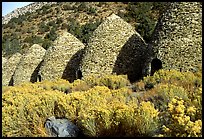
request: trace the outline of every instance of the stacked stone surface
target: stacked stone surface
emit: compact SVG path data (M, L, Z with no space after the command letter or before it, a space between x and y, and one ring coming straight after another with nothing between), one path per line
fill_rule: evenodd
M170 3L169 7L163 15L156 28L152 38L151 45L153 46L156 57L162 61L162 65L164 69L175 69L184 71L189 70L195 69L201 64L202 60L202 3L198 2L174 2Z
M40 66L41 61L43 60L43 56L45 55L46 50L41 46L37 44L35 44L31 46L28 51L24 54L20 60L20 61L17 67L16 68L15 72L13 77L14 85L17 85L23 82L36 82L37 80L38 71Z
M47 50L43 59L43 62L38 65L35 71L35 78L39 67L40 69L39 74L42 80L53 80L57 78L61 78L66 79L72 82L77 78L76 71L81 71L83 77L93 74L101 75L102 74L127 74L130 81L135 81L146 75L146 71L152 68L153 58L160 61L155 63L163 63L160 65L156 65L155 70L161 66L165 69L176 69L184 71L189 70L196 70L202 63L202 19L202 3L198 2L175 2L171 3L168 3L167 10L160 19L153 34L151 42L147 45L140 35L135 30L132 26L116 15L112 15L105 20L93 33L86 48L78 39L71 34L66 32L63 33L55 40L54 45ZM14 72L16 65L20 59L16 55L20 56L19 52L6 61L3 58L2 65L2 79L3 85L12 84L13 80L11 78ZM25 74L24 71L17 76ZM20 67L23 69L24 65Z
M135 30L133 27L118 16L114 14L112 14L95 30L88 43L88 46L85 52L81 68L83 77L87 76L91 74L110 74L114 73L119 74L127 74L129 79L136 79L142 76L142 68L144 68L145 59L147 59L149 53L146 44L142 38Z
M84 46L85 48L84 44L79 41L76 37L71 34L67 32L63 32L54 42L53 46L49 47L49 48L46 52L44 59L44 60L40 69L39 74L40 75L42 80L51 80L59 78L61 78L69 80L70 82L74 81L75 78L76 80L76 71L79 67L83 52Z
M19 63L22 56L20 53L15 53L15 54L11 56L3 66L2 71L2 85L4 86L13 85L13 75L16 68Z
M2 57L2 69L4 65L7 61L8 60L4 57Z

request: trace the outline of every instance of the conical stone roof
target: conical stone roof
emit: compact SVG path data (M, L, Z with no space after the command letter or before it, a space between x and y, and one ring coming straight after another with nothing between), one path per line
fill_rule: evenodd
M40 75L42 80L52 80L57 78L61 78L69 80L70 82L74 81L75 78L76 80L76 71L79 67L79 66L83 52L84 47L85 47L83 43L79 41L76 37L71 34L67 32L63 32L54 42L53 46L49 47L45 55L44 60L42 63L42 65L39 72Z
M162 65L164 69L176 69L184 71L189 70L196 69L200 63L201 66L202 58L202 2L171 2L167 10L163 15L157 25L150 44L153 46L156 57L162 61Z
M13 85L13 77L12 77L17 66L20 61L20 58L23 56L19 53L15 53L15 54L11 56L3 66L2 71L2 85L4 86Z
M33 44L29 49L22 57L17 67L16 68L15 72L13 77L14 85L17 85L23 82L36 82L37 80L37 76L40 64L43 59L43 57L46 51L43 47L37 44Z
M110 74L114 73L119 74L127 74L129 79L132 80L139 79L142 75L142 71L145 61L144 61L148 55L148 49L146 44L141 36L137 33L133 27L118 16L114 14L110 15L107 19L101 23L97 29L93 33L88 43L88 46L85 52L81 68L83 77L87 76L91 74Z
M4 65L7 61L7 59L6 58L2 56L2 69Z

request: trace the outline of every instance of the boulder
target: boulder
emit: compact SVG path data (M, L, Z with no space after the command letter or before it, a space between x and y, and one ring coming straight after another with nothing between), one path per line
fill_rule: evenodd
M10 57L6 62L7 63L3 64L2 71L2 85L4 86L13 85L13 75L16 68L18 64L19 63L22 56L20 53L16 53Z
M14 85L17 85L23 82L35 82L37 81L37 77L41 61L43 60L43 57L46 51L44 48L37 44L33 44L28 50L22 57L17 67L16 68L15 72L13 77Z
M85 47L83 43L79 41L76 37L71 34L67 32L63 32L54 42L53 46L49 47L45 55L44 60L42 63L42 65L39 72L40 75L42 80L53 80L59 78L65 79L71 82L73 82L76 78L76 72L79 67L83 52L84 47Z
M149 55L149 49L147 45L139 33L137 33L133 27L118 16L114 14L110 15L107 19L101 23L98 27L93 33L93 34L89 40L87 50L86 48L84 56L82 60L82 64L81 68L83 77L87 76L91 74L98 74L96 75L105 74L111 74L115 73L119 75L120 74L127 74L130 81L134 81L141 78L143 73L142 72Z
M79 131L78 127L68 120L69 119L63 118L59 119L61 118L56 119L53 115L52 117L48 118L45 123L45 127L47 132L50 137L77 137L79 133Z

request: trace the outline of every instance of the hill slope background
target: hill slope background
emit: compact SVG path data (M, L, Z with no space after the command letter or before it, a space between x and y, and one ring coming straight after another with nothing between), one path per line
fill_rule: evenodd
M9 57L13 54L17 52L24 53L30 47L34 44L38 44L43 46L43 48L47 49L51 46L53 42L57 37L60 31L65 30L72 34L80 40L85 44L89 41L88 40L92 33L105 18L113 13L117 14L119 16L132 25L141 35L147 42L150 38L152 33L159 18L165 9L167 3L157 2L105 2L67 2L48 3L36 10L32 12L27 12L24 14L17 17L12 18L7 24L2 24L2 55L5 57Z

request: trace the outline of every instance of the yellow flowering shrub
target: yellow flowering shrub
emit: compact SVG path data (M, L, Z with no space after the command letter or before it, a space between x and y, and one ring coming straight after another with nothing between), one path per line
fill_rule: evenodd
M202 120L194 117L196 114L197 108L194 106L189 106L189 108L187 104L185 101L178 97L175 97L169 102L168 107L167 113L169 121L164 125L162 126L163 130L163 136L178 137L201 137L202 135Z
M155 107L161 111L162 111L166 110L168 102L173 98L176 96L183 98L185 100L189 100L187 91L182 87L173 85L171 84L167 85L169 84L159 84L159 85L152 89L147 91L142 97L141 95L141 100L146 100L146 101L148 100L152 102L153 104L154 102Z
M73 83L69 83L69 81L62 79L58 79L51 81L45 80L41 82L38 82L34 83L36 87L37 84L37 86L42 88L46 90L58 90L65 93L70 93L76 91L84 91L89 89L90 87L85 81L79 80L80 79L74 81ZM25 86L25 84L23 84L21 85ZM28 85L33 85L31 84L30 84Z
M58 90L64 92L68 92L66 93L70 92L70 89L71 83L68 83L70 82L62 79L57 79L52 81L45 80L41 82L36 82L35 84L39 87L41 87L45 89L46 90Z
M157 129L158 127L158 114L159 114L158 110L155 109L153 104L150 102L146 102L142 101L138 106L136 105L130 109L129 106L125 105L121 107L121 104L115 111L115 121L117 122L118 134L120 134L122 136L152 136Z
M90 89L92 87L88 85L85 81L77 79L78 80L76 80L71 84L71 88L72 92L77 91L86 91Z
M93 86L106 86L111 89L118 89L126 86L131 83L129 81L129 79L128 81L127 75L114 75L110 74L112 75L105 75L101 76L97 75L91 75L87 77L84 78L84 80L88 85Z
M101 86L97 86L82 94L88 97L86 97L85 101L81 102L82 103L81 108L79 108L80 113L77 122L79 126L83 129L85 135L90 136L140 136L149 135L153 133L157 129L158 111L154 109L154 105L149 102L142 102L139 106L137 99L133 97L134 98L127 99L131 93L128 88L123 88L116 90L110 90L106 87Z
M145 91L145 84L141 79L140 81L133 83L132 84L132 90L136 92L139 91Z
M2 129L3 136L47 136L44 127L44 123L47 118L53 115L54 115L54 104L58 99L64 95L63 93L56 90L51 90L47 91L42 88L38 88L37 86L30 86L32 87L27 86L26 88L22 88L22 86L15 86L17 87L13 87L2 94Z
M62 79L57 79L53 81L45 81L33 83L22 83L21 85L15 86L3 87L2 92L2 132L3 136L17 136L40 137L48 136L45 131L44 124L45 120L51 116L62 117L66 117L80 128L84 134L84 135L92 137L109 136L120 136L118 137L134 136L202 136L201 129L202 122L201 118L202 114L202 74L199 73L183 72L159 70L152 76L145 77L144 80L131 84L135 89L131 88L126 75L116 75L92 76L87 77L82 80L76 80L72 83ZM144 86L148 83L151 83L155 86L151 89L146 90Z
M57 117L66 117L82 129L82 130L86 136L137 136L148 135L156 130L157 116L157 110L155 110L153 105L149 102L143 102L139 105L137 98L131 96L131 90L125 87L115 90L111 90L107 87L103 86L96 86L86 91L81 92L81 91L74 92L67 94L57 90L47 90L42 87L39 87L37 83L30 86L26 83L22 89L22 85L13 87L5 92L3 94L2 101L2 118L3 136L37 136L35 137L43 136L47 136L44 126L44 123L47 118L53 115Z
M200 75L200 71L199 71L195 73L189 71L185 72L180 72L176 70L170 70L170 71L161 69L163 70L161 70L157 71L153 76L150 76L144 77L144 80L141 80L145 83L143 84L153 84L154 88L148 90L142 98L142 99L147 100L152 100L156 102L155 105L157 108L157 103L163 107L164 106L169 102L169 100L175 96L181 97L182 99L189 100L193 100L199 104L200 104L201 100L196 96L201 96L199 95L198 94L199 90L202 86L202 75ZM164 105L159 104L160 101L165 102ZM195 98L198 99L200 100L195 100Z
M143 80L145 84L151 84L155 85L161 83L167 84L171 84L179 86L181 86L187 90L188 92L193 91L192 89L196 86L200 87L202 84L202 73L198 72L194 73L189 71L187 72L180 72L176 70L164 70L162 69L158 71L152 76L147 76L146 78L145 76Z

